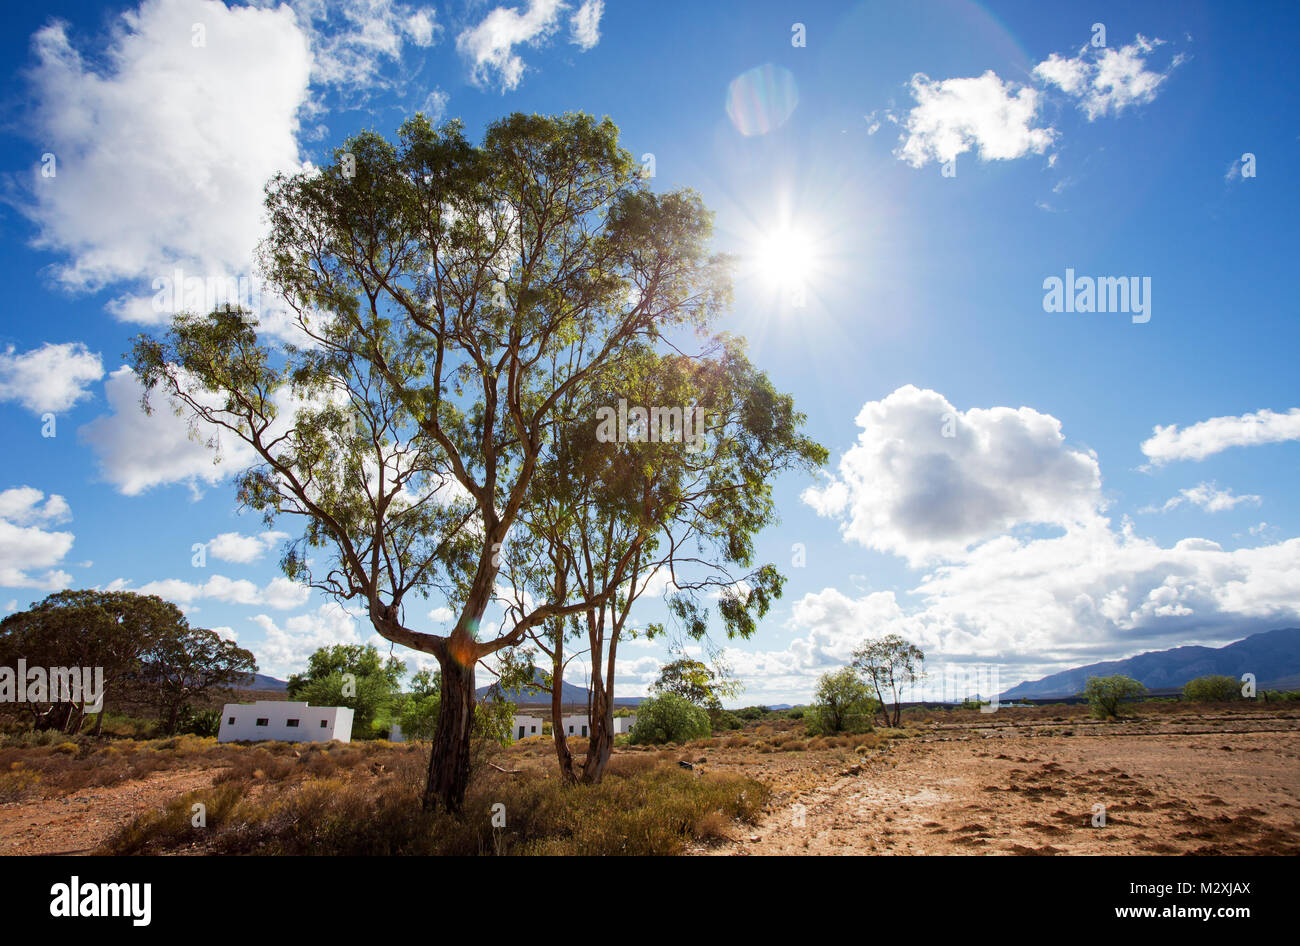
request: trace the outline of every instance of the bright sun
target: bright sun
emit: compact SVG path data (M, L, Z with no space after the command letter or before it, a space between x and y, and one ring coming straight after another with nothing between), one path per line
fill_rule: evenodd
M755 261L759 274L772 285L784 288L802 286L808 279L814 264L814 256L811 243L803 233L790 229L780 229L770 233L760 240L756 248Z
M754 243L754 267L759 279L782 294L790 294L790 298L802 301L818 268L818 254L813 242L805 232L785 226L769 231Z

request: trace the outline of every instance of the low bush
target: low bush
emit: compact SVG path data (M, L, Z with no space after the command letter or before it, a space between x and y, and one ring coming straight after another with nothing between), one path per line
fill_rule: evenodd
M104 853L163 853L198 848L207 853L345 855L453 855L498 854L668 855L680 853L689 844L723 837L732 821L756 822L770 792L761 782L733 775L696 774L645 755L613 759L601 785L563 786L558 779L514 776L488 769L477 769L467 792L463 816L420 810L422 761L415 752L377 779L325 779L268 785L253 796L245 783L228 783L177 798L163 810L139 817L106 842ZM206 807L206 827L194 827L194 804ZM504 811L504 827L493 825L493 813Z

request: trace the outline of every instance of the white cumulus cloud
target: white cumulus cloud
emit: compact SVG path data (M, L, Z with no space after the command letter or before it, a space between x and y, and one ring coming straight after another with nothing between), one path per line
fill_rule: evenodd
M277 543L289 538L289 533L277 531L269 531L254 535L246 535L236 532L221 533L206 543L207 552L213 557L220 560L240 564L249 564L257 561L271 548Z
M1030 153L1042 154L1054 139L1055 133L1050 127L1035 127L1038 93L1035 89L1003 81L991 70L976 78L957 78L935 81L920 73L912 78L911 89L917 103L910 111L905 122L901 148L895 153L914 167L921 167L930 160L947 162L968 151L976 150L982 160L1002 160L1018 158Z
M906 385L882 400L866 403L855 420L862 432L825 484L807 489L802 498L821 515L841 518L844 538L877 550L898 554L915 564L939 558L957 559L971 546L1026 523L1067 527L1094 518L1100 506L1100 469L1094 454L1067 446L1058 419L1026 407L958 410L939 393Z
M1117 49L1106 47L1099 50L1087 45L1075 57L1067 58L1055 53L1035 67L1035 75L1076 99L1090 121L1109 114L1117 114L1129 107L1153 101L1169 72L1184 61L1182 56L1175 56L1167 71L1161 72L1147 68L1147 57L1162 41L1150 41L1138 34L1134 42Z
M79 401L91 395L87 386L103 378L104 371L99 354L91 353L83 343L44 344L41 348L18 354L10 347L0 355L0 401L15 401L34 413L66 412Z
M0 491L0 587L15 588L32 588L52 592L68 587L73 577L58 567L74 544L74 534L66 531L51 531L47 527L67 522L71 517L68 505L62 496L53 494L48 497L40 490L25 486Z

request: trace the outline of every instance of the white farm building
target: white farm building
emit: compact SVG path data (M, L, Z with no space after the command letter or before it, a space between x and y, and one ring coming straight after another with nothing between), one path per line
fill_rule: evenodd
M516 715L513 719L512 737L517 740L542 734L544 722L543 718L523 715Z
M245 741L326 742L333 740L350 742L354 711L348 707L312 707L306 702L272 701L258 701L252 704L227 704L223 707L218 742Z

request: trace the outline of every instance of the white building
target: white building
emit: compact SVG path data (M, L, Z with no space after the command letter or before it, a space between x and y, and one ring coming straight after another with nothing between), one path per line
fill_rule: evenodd
M252 704L226 704L223 708L218 742L253 741L323 742L334 740L350 742L354 711L348 707L311 707L307 702L258 701Z
M587 715L579 716L566 716L562 717L563 732L568 736L577 736L585 738L589 736L589 720Z
M614 717L613 722L613 733L616 735L629 733L636 720L636 713L628 716Z
M542 734L544 721L541 717L516 715L513 720L513 727L512 736L517 740Z

